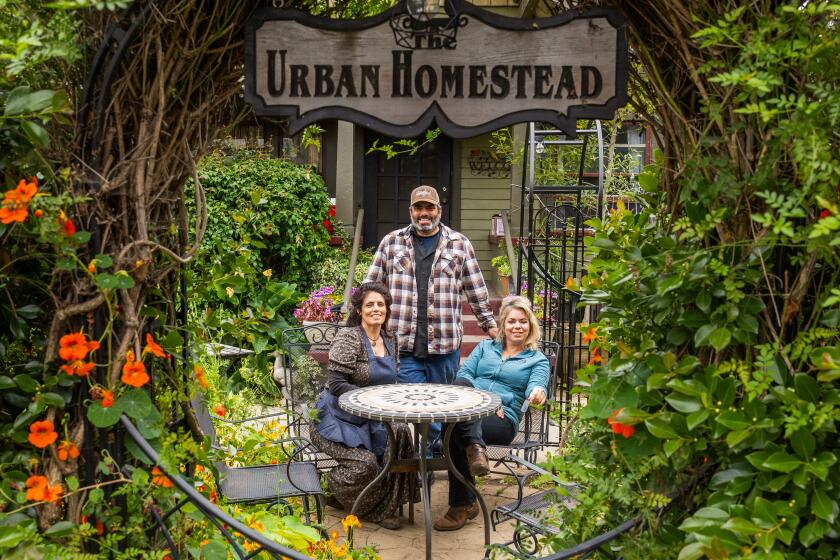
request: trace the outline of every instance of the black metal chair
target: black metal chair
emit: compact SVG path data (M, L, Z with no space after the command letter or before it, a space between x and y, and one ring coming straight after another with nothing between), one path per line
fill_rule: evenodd
M169 555L175 560L179 560L187 555L182 556L166 523L171 517L189 503L196 507L197 511L209 520L220 532L229 544L231 552L241 560L253 558L262 553L278 560L286 558L297 560L307 560L309 556L275 542L223 511L197 491L192 484L176 473L170 473L160 463L160 458L150 444L140 433L127 416L121 415L121 422L126 431L140 449L163 474L169 478L182 496L172 507L164 511L156 504L151 506L149 510L155 522L161 530L169 548ZM247 551L233 533L241 534L242 538L256 544L258 548Z
M282 341L283 375L282 390L285 402L289 432L292 436L309 439L310 414L315 400L323 387L330 347L335 337L343 326L335 323L314 323L302 327L287 329L282 332ZM304 377L299 370L299 360L307 356L322 366L324 379L312 379L308 376ZM316 463L319 470L326 470L336 465L336 461L331 457L312 448L307 448L305 458Z
M320 482L320 477L315 463L311 461L301 460L307 453L311 454L313 450L311 443L306 439L298 437L290 437L271 442L282 455L278 464L259 465L242 467L230 467L223 461L215 461L214 465L219 475L218 485L220 493L231 503L285 502L290 497L301 497L307 521L311 518L309 498L314 498L317 521L321 523L325 498ZM221 451L213 420L233 424L240 424L246 422L280 416L286 413L267 414L238 420L234 420L217 417L210 414L204 401L204 396L200 392L190 403L198 427L214 449Z
M523 411L518 432L511 443L505 446L493 445L487 445L487 455L489 460L495 463L494 468L502 464L507 467L509 471L493 471L503 474L515 474L510 468L510 457L519 456L529 462L535 462L538 451L549 444L550 415L552 403L556 393L557 375L560 359L560 343L542 340L538 344L539 350L545 354L550 364L550 371L546 403L539 406L528 406L527 400L523 405Z
M518 477L518 495L516 500L496 507L491 512L491 522L495 531L500 523L512 520L516 523L511 541L501 544L492 544L485 557L496 551L503 550L519 558L542 560L563 560L587 558L596 552L606 552L609 558L615 557L601 548L629 532L642 527L651 519L661 516L677 503L693 487L712 473L715 468L713 462L704 466L686 483L668 494L669 501L666 505L634 517L601 534L576 545L539 557L533 556L539 551L539 537L556 534L558 525L548 520L548 516L559 507L574 508L575 496L583 487L579 485L565 483L551 473L534 464L517 457L511 457L512 461L529 470L526 474ZM525 486L529 478L536 475L548 476L555 483L555 487L525 495ZM510 548L511 544L515 549L515 554ZM530 546L526 546L526 541L530 541Z

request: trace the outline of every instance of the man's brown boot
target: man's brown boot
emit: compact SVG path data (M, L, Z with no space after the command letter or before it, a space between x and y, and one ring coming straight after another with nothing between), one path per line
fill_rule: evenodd
M454 506L450 507L445 515L434 522L434 529L440 531L450 531L457 530L463 527L468 520L476 517L479 512L479 507L477 501L467 506Z
M479 444L468 444L465 449L470 473L474 476L483 476L489 473L489 465L485 450Z

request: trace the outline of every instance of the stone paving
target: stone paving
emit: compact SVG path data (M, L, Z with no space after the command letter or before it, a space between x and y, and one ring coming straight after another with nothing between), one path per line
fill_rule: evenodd
M407 523L407 508L404 508L403 528L397 531L385 529L374 523L364 523L362 528L356 530L354 539L357 546L374 545L383 560L414 560L425 558L425 536L422 504L414 504L414 526ZM460 531L446 532L432 531L432 557L436 560L480 560L485 553L482 515L475 519L470 521ZM480 481L479 488L489 508L516 498L516 484L498 475L491 474ZM432 522L447 511L447 483L445 472L438 472L431 488ZM347 512L328 507L326 511L328 530L337 530L341 533L341 519ZM510 540L514 524L508 522L499 526L499 531L491 533L491 543L499 543Z

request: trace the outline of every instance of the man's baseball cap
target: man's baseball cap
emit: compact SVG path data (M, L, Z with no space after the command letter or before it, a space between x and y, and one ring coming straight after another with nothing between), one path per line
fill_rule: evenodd
M410 206L420 202L425 202L434 204L440 206L439 196L435 188L426 185L422 185L417 187L412 191L410 199Z

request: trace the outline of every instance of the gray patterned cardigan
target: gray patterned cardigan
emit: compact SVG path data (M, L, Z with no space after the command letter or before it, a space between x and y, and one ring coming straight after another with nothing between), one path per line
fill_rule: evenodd
M328 374L326 386L330 393L337 397L351 390L369 385L370 379L370 366L362 333L359 327L348 327L343 329L337 334L330 347L329 355ZM399 369L399 352L395 336L382 330L382 334L395 355L397 369Z

